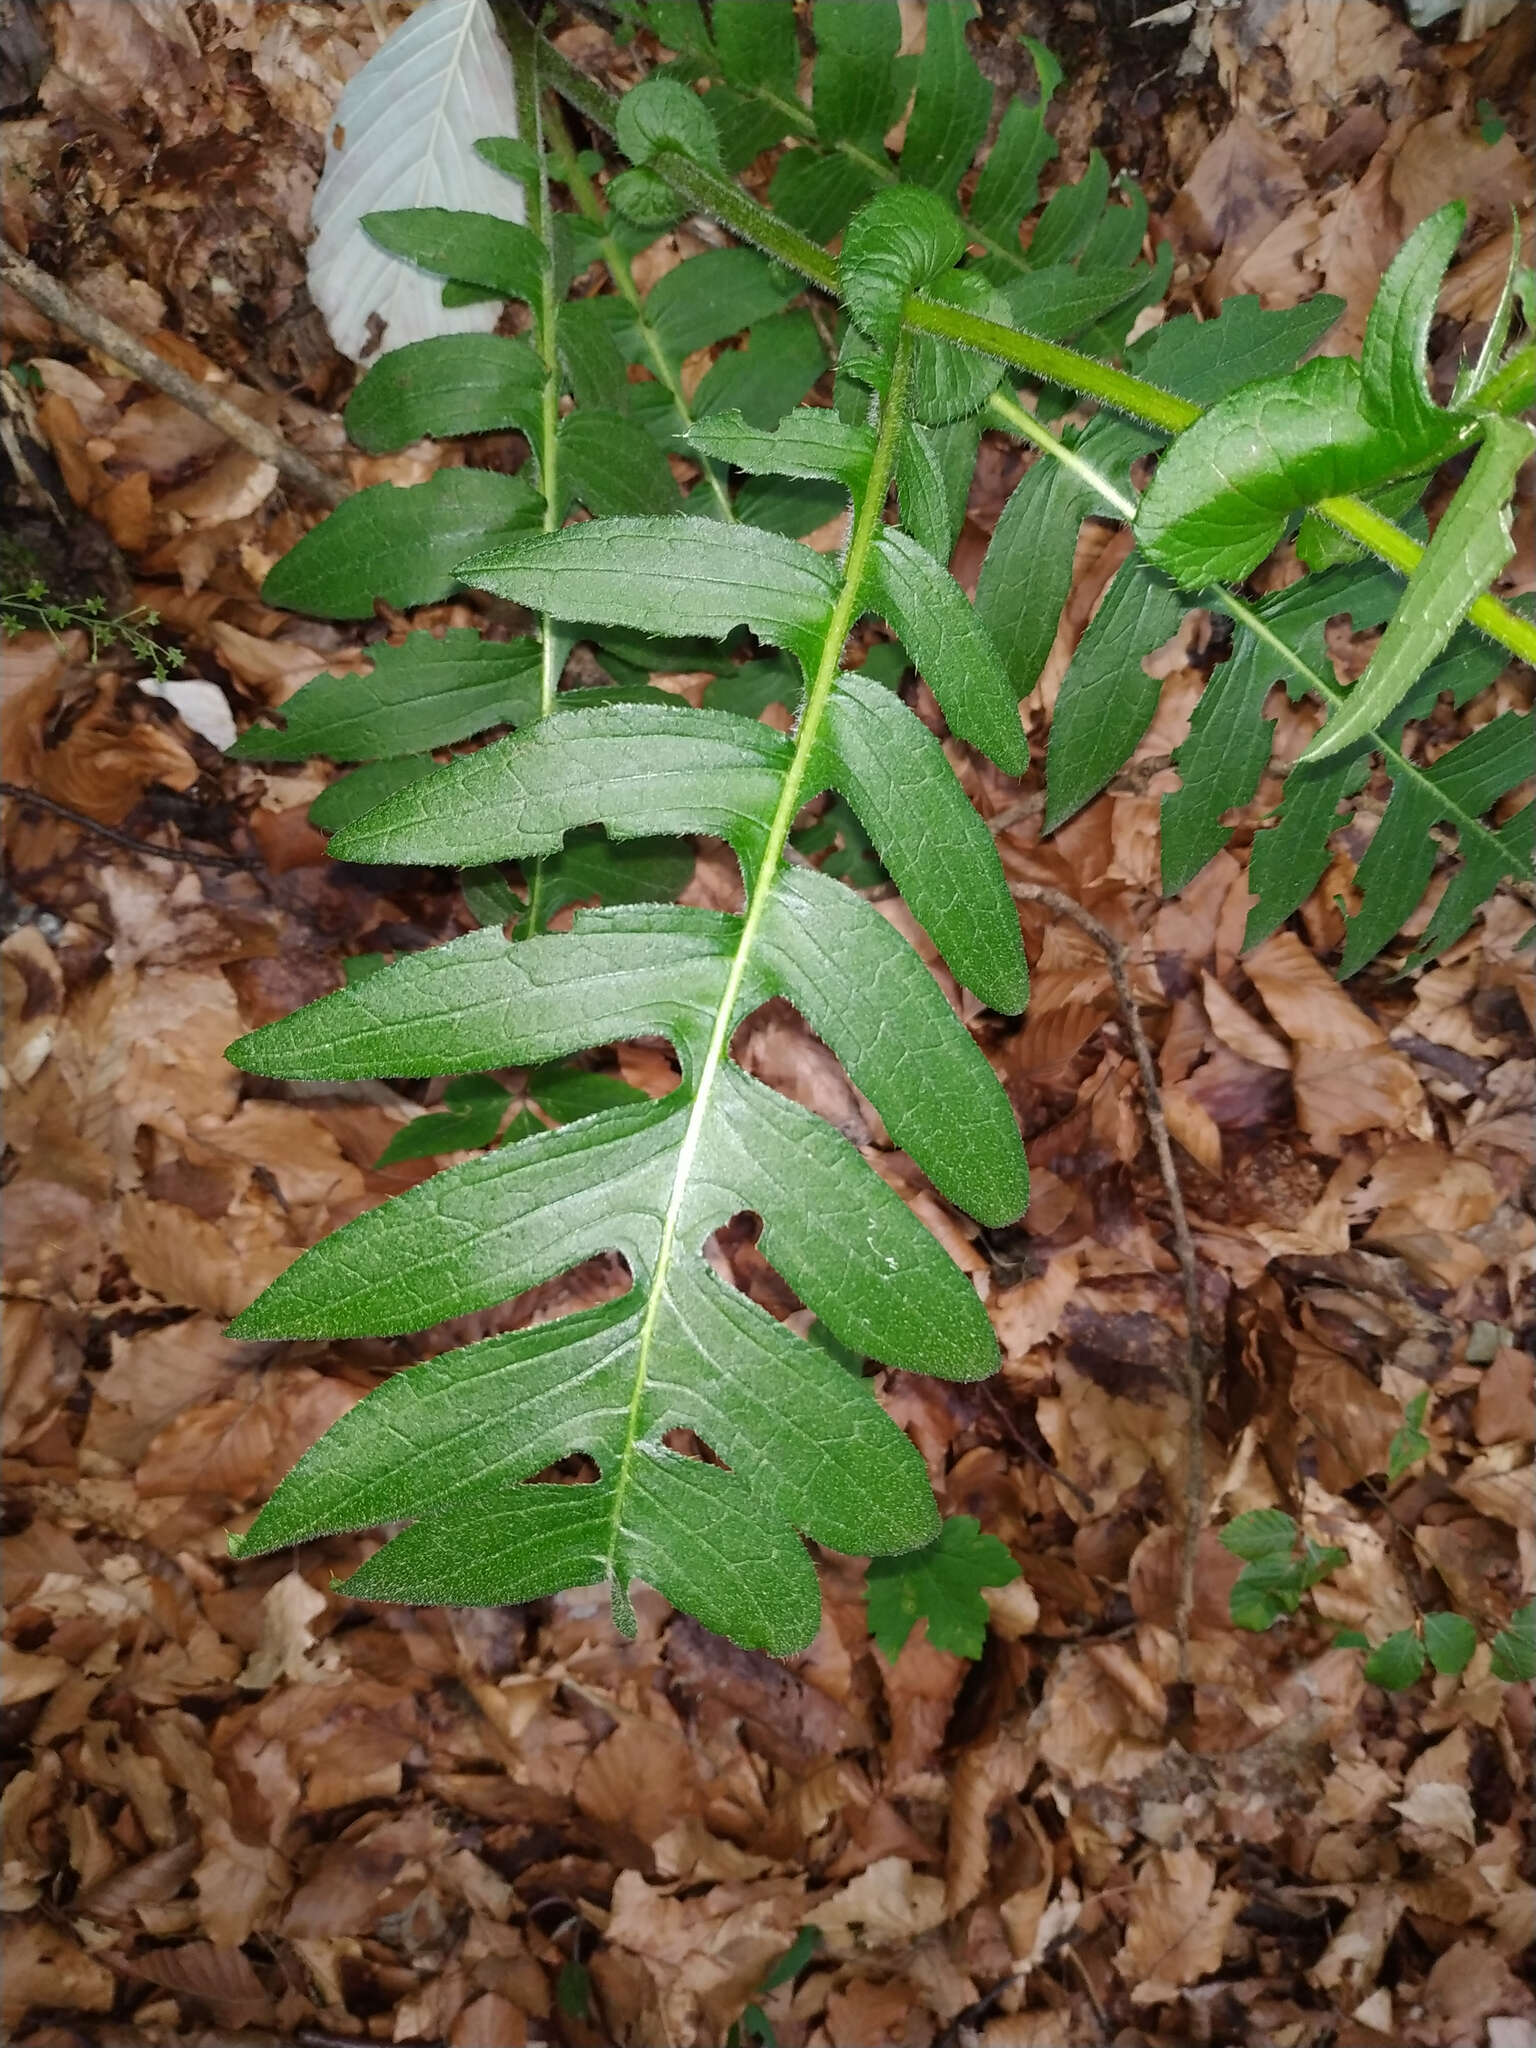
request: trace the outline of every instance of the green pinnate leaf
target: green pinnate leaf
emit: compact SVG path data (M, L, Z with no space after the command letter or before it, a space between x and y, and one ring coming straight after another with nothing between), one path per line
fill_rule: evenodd
M634 1625L624 1588L639 1577L705 1624L749 1646L783 1656L805 1646L819 1624L820 1600L815 1570L800 1541L786 1523L766 1523L727 1472L647 1442L626 1459L624 1477L577 1486L532 1485L474 1504L469 1514L430 1514L396 1537L344 1583L355 1598L495 1606L539 1598L566 1587L610 1580L616 1620L631 1633Z
M1019 224L1037 203L1039 172L1057 155L1057 145L1045 125L1045 112L1062 78L1060 66L1040 42L1025 37L1039 81L1039 97L1035 106L1015 97L1005 108L996 139L982 168L968 210L972 225L1010 249L1016 245Z
M808 550L775 534L727 530L715 521L680 515L666 519L611 519L535 536L460 563L461 574L471 583L539 611L585 623L623 626L661 635L678 624L678 590L688 586L689 625L697 632L723 638L740 623L812 665L820 650L835 591L835 571Z
M1531 429L1517 421L1493 418L1486 423L1482 446L1411 575L1402 598L1366 670L1301 758L1312 762L1339 754L1390 719L1425 671L1446 646L1472 604L1502 570L1513 551L1511 498L1517 473L1536 447Z
M616 705L557 709L524 732L442 767L426 786L415 784L339 834L331 850L340 859L477 866L509 858L527 859L557 852L566 833L596 822L618 839L707 832L747 851L757 847L791 751L782 736L733 716L677 706ZM636 747L643 747L644 771L635 774Z
M875 543L865 595L869 604L889 622L940 704L952 731L981 749L1009 774L1022 775L1028 766L1028 751L1015 696L999 657L977 613L949 573L899 527L885 527Z
M1162 683L1146 671L1143 660L1173 636L1188 607L1188 598L1171 580L1134 555L1119 569L1076 650L1059 694L1047 752L1048 804L1046 829L1054 829L1100 791L1134 750L1156 711Z
M950 4L927 10L925 49L918 68L916 90L901 153L902 177L952 200L961 175L968 168L987 128L992 108L992 88L981 75L967 45L965 29L976 13L974 0L952 0Z
M973 1517L963 1515L947 1518L937 1538L919 1550L871 1559L866 1584L870 1631L887 1662L895 1662L917 1622L926 1620L928 1641L935 1648L973 1659L982 1655L989 1613L981 1589L1005 1585L1020 1577L1020 1567L1000 1540L983 1532Z
M915 64L898 56L903 27L896 0L816 0L813 15L817 53L813 78L813 111L818 131L826 143L845 139L883 156L881 137L899 116L911 94Z
M659 344L676 363L694 351L711 345L779 312L802 288L799 280L750 249L708 250L663 274L645 300L646 321Z
M402 961L364 988L348 988L238 1042L230 1056L249 1072L347 1079L370 1074L421 1075L505 1065L537 1065L610 1040L661 1034L686 1058L695 1052L699 1022L719 1002L740 935L740 920L719 913L679 909L632 911L581 912L573 935L507 941L494 926ZM892 1132L949 1197L988 1223L1012 1222L1026 1206L1027 1180L1011 1108L987 1064L906 942L863 900L814 872L787 870L778 877L762 928L758 968L739 997L742 1014L777 994L788 998L845 1063ZM899 1002L910 1031L898 1044L887 1025ZM572 1076L586 1087L610 1076ZM935 1114L934 1095L948 1104L945 1115Z
M727 83L743 92L755 92L766 88L784 97L794 96L798 81L800 58L792 0L752 0L749 5L727 3L715 7L712 14L713 39Z
M695 390L692 407L697 421L719 412L738 410L757 428L773 428L803 399L826 367L823 345L810 312L796 309L755 322L743 347L722 351Z
M1244 388L1216 404L1174 442L1142 500L1135 526L1138 542L1149 560L1183 586L1196 589L1208 581L1238 581L1255 569L1280 539L1290 514L1330 496L1363 490L1442 461L1463 444L1471 428L1441 413L1429 429L1416 419L1405 426L1376 424L1364 411L1360 370L1349 358L1324 356L1288 376Z
M874 438L868 427L844 422L831 410L803 408L789 414L771 432L749 424L739 412L719 412L695 422L688 436L693 445L705 454L756 475L833 480L850 492L863 488L874 453Z
M1430 769L1396 774L1388 809L1355 876L1364 898L1361 910L1349 920L1340 972L1345 979L1367 964L1414 910L1430 880L1434 857L1433 828L1451 822L1458 828L1462 862L1421 941L1421 959L1458 938L1499 882L1529 865L1532 813L1528 805L1494 834L1480 823L1486 810L1529 775L1531 716L1510 712L1496 718L1441 756ZM1348 757L1334 757L1316 770L1321 783L1340 758L1346 783L1351 773ZM1356 762L1353 772L1358 781L1362 767Z
M638 422L615 413L590 409L574 411L560 424L557 473L562 488L597 517L627 516L681 512L682 496L664 453Z
M1028 984L1017 913L1006 886L995 842L960 790L937 741L914 713L866 670L844 671L829 702L812 780L837 789L850 803L907 903L959 981L993 1008L1011 1015L1025 1007Z
M1109 164L1098 150L1092 150L1084 179L1059 186L1037 222L1029 247L1029 260L1032 266L1047 266L1065 262L1081 254L1103 213L1110 186Z

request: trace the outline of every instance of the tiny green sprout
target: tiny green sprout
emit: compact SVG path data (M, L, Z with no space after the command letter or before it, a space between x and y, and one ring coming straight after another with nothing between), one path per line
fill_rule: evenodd
M1295 1548L1299 1528L1293 1518L1279 1509L1259 1509L1238 1516L1220 1534L1221 1545L1246 1562L1229 1595L1229 1615L1235 1626L1260 1633L1299 1609L1302 1596L1347 1560L1347 1552L1334 1546L1320 1546L1306 1538L1298 1555Z
M1404 1412L1404 1421L1391 1439L1388 1452L1388 1479L1393 1484L1430 1451L1430 1441L1423 1428L1431 1393L1427 1389L1407 1402Z

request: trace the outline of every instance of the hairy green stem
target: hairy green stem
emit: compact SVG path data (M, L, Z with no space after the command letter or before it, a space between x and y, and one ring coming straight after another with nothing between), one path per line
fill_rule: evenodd
M715 1081L727 1057L736 1008L794 822L802 805L818 733L840 669L843 648L862 608L862 589L894 472L899 433L911 374L912 340L903 333L896 347L867 484L856 506L840 590L796 728L794 749L750 886L736 951L729 968L699 1072L687 1126L680 1144L673 1182L638 1335L635 1380L614 1504L609 1558L610 1576L616 1575L616 1551L632 1457L640 1433L649 1363L693 1166L707 1121Z
M1315 510L1336 528L1406 575L1411 574L1424 550L1388 520L1357 498L1333 496L1318 501ZM1527 663L1536 664L1536 626L1508 609L1486 593L1475 600L1466 613L1468 621Z
M912 330L971 349L1107 405L1140 422L1171 433L1182 431L1200 417L1204 409L1148 382L1064 346L913 295L904 306L904 320ZM688 205L721 221L730 231L832 295L839 293L835 262L827 253L755 201L733 181L708 170L672 149L661 149L651 160L655 169ZM1339 507L1351 524L1343 530L1404 574L1410 573L1422 552L1417 543L1354 497L1331 500L1327 517L1343 527ZM545 72L553 86L595 125L612 135L618 100L551 49ZM1495 598L1485 595L1469 610L1469 619L1490 638L1530 661L1531 628ZM1525 403L1524 384L1531 374L1525 350L1491 380L1481 396L1486 408L1518 410Z
M1258 609L1223 586L1213 584L1191 595L1192 601L1223 612L1251 632L1274 653L1286 669L1333 711L1349 701L1346 689L1314 668L1273 628ZM997 394L988 408L995 423L1030 443L1090 484L1097 495L1129 521L1135 517L1135 501L1094 465L1040 424L1016 401ZM1369 744L1381 755L1392 779L1425 786L1441 798L1424 769L1414 762L1395 744L1373 731ZM1480 837L1503 858L1506 851L1497 834L1480 819L1467 815L1457 816L1458 832Z
M1507 414L1523 413L1536 403L1536 342L1530 342L1518 350L1490 377L1477 396L1480 409Z

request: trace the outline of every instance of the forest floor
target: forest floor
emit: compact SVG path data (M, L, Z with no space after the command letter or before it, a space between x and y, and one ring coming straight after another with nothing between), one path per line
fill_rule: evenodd
M999 836L1010 877L1066 891L1125 941L1166 1089L1216 1362L1205 1428L1212 1518L1279 1505L1349 1557L1306 1613L1262 1635L1226 1618L1236 1559L1201 1539L1190 1685L1178 1686L1173 1625L1186 1435L1178 1277L1129 1043L1102 956L1075 926L1024 907L1035 993L1022 1027L991 1019L983 1036L1029 1139L1035 1199L1023 1228L982 1237L907 1172L902 1187L984 1291L1004 1350L1001 1376L974 1388L887 1373L881 1397L923 1450L945 1513L976 1515L1020 1563L976 1664L912 1639L892 1665L869 1640L860 1560L823 1558L824 1629L787 1665L732 1649L645 1594L631 1642L589 1592L496 1612L367 1607L329 1589L374 1539L341 1539L235 1567L225 1545L307 1444L421 1344L233 1344L222 1326L299 1249L430 1169L374 1164L432 1089L252 1083L223 1060L231 1039L340 983L345 956L431 945L471 922L450 874L333 867L305 809L333 771L230 762L226 739L323 668L356 672L398 619L334 629L263 606L261 578L319 509L207 424L13 299L4 324L11 436L30 474L12 484L4 582L154 606L188 662L164 689L121 647L93 661L84 631L25 633L5 649L5 776L109 832L18 800L6 824L7 1348L4 1738L5 2035L23 2048L140 2043L719 2044L754 1996L785 2047L1235 2043L1260 2048L1531 2048L1530 1688L1497 1683L1482 1647L1463 1673L1387 1694L1331 1636L1344 1625L1379 1639L1428 1609L1455 1608L1488 1634L1532 1593L1529 1155L1536 1070L1521 906L1503 898L1427 973L1331 975L1370 805L1293 926L1240 960L1252 821L1176 901L1157 894L1158 796L1214 650L1203 617L1165 654L1162 705L1129 773L1048 841L1035 808ZM353 380L303 293L306 215L333 103L397 1L8 0L5 237L155 349L354 484L414 481L466 454L452 443L374 460L346 450L338 413ZM1169 310L1340 292L1350 348L1387 257L1434 206L1469 197L1474 225L1433 336L1443 361L1487 320L1506 266L1511 204L1529 236L1531 8L1462 43L1371 0L1245 0L1139 36L1075 4L988 6L980 38L1030 29L1067 62L1058 171L1078 175L1093 144L1140 180L1177 258ZM745 1057L771 1083L840 1118L848 1085L820 1043L778 1009L756 1024ZM1028 709L1033 737L1122 544L1090 525L1053 658ZM968 583L1022 457L1002 441L984 458L954 567ZM610 1289L597 1266L454 1329L484 1335ZM740 1285L780 1313L793 1306L742 1228L723 1241ZM588 19L565 32L570 55L620 81L637 62ZM1388 1445L1426 1389L1425 1450L1390 1484ZM803 1927L820 1935L796 1976L756 1989ZM628 1080L671 1086L645 1044L619 1049ZM724 866L705 852L688 900L719 902ZM994 815L1021 796L989 771L971 785ZM1355 675L1371 646L1339 622L1333 653ZM1532 583L1530 506L1508 589ZM465 601L417 615L417 625L475 624ZM1192 33L1213 41L1203 70L1177 71Z

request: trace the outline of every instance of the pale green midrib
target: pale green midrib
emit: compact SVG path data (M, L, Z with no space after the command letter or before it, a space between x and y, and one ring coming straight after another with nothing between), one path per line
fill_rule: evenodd
M1115 507L1128 522L1134 521L1137 503L1077 451L1070 449L1015 401L995 395L990 407L1001 423L1087 482L1105 502ZM1269 624L1255 608L1220 585L1211 584L1190 597L1220 609L1245 626L1284 661L1305 686L1335 710L1348 703L1348 692L1313 668ZM1403 779L1429 793L1438 807L1440 817L1455 824L1459 832L1483 840L1507 860L1507 850L1498 836L1482 819L1451 803L1429 772L1410 760L1399 748L1373 730L1370 737L1372 747L1382 755L1393 780Z
M592 182L579 165L562 120L551 124L553 146L560 157L567 184L583 216L603 231L598 250L618 290L632 311L655 373L666 390L685 426L692 427L694 417L645 311L644 301L635 285L629 260L609 227L606 207ZM706 457L696 455L722 523L736 524L736 513L718 471Z
M828 152L819 135L812 115L800 102L791 100L766 87L746 88L747 94L772 107L790 121L801 138L811 143L817 153L825 157ZM968 242L981 246L989 256L1007 263L1021 276L1029 275L1032 269L1020 249L998 241L955 205L954 210L967 235ZM882 185L893 185L901 182L900 171L890 161L877 158L846 138L838 138L831 146L832 150L866 171ZM1133 287L1128 283L1127 297Z
M540 479L543 495L542 532L551 533L558 527L558 457L560 380L557 341L558 306L553 229L537 73L537 43L530 40L530 63L535 66L527 99L539 172L538 198L539 234L545 255L537 319L537 348L544 370L540 424ZM540 719L554 710L559 683L553 616L547 612L540 614ZM531 938L539 934L545 862L541 856L532 863L524 936Z
M821 655L796 731L794 749L771 821L700 1070L678 1159L636 1344L635 1378L622 1450L619 1456L607 1560L610 1578L615 1578L624 1504L639 1438L650 1359L692 1170L709 1112L713 1088L728 1053L734 1014L794 820L804 800L804 789L821 722L839 671L843 647L862 609L861 591L893 475L898 435L911 367L911 339L903 333L897 344L867 484L855 512L840 592L831 613Z
M634 284L627 259L611 232L605 235L601 247L605 262L633 312L654 371L671 398L674 407L687 429L694 425L694 415L645 309L644 301ZM727 490L713 462L696 450L693 459L698 460L723 523L736 523L736 515Z

